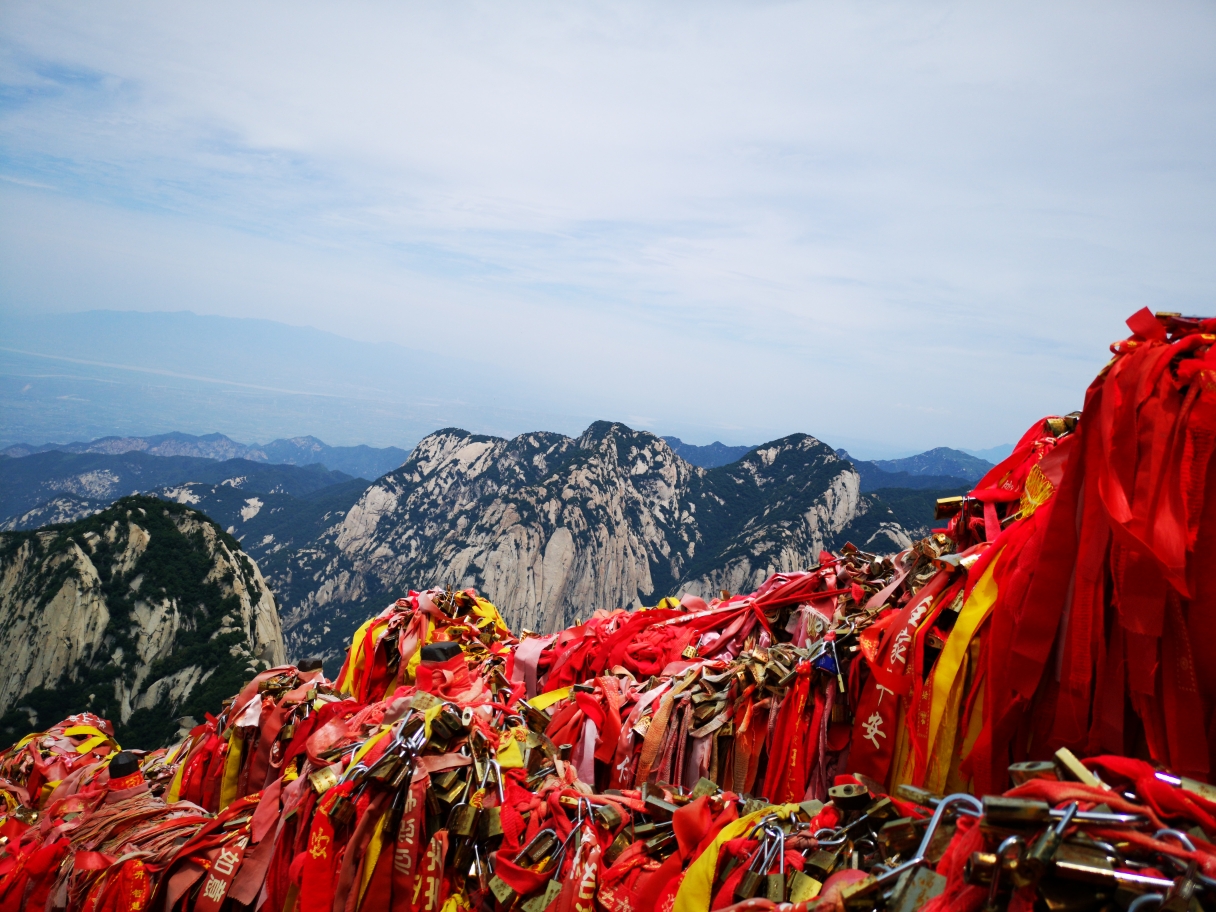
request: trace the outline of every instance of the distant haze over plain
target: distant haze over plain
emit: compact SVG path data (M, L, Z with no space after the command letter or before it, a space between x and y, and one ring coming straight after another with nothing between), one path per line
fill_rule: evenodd
M551 430L575 436L598 417L589 412L580 414L560 392L529 382L527 376L468 353L410 349L390 343L359 342L317 330L267 321L190 314L97 311L26 318L0 313L0 446L85 441L108 436L145 436L176 431L197 434L219 431L242 443L264 443L274 438L313 435L332 445L411 446L428 433L449 425L507 438L530 430ZM638 421L636 428L662 433L675 428L693 441L740 436L674 416L669 424L654 426ZM914 452L908 448L863 442L852 448L863 457L894 458ZM744 439L749 446L764 438Z
M441 4L77 4L12 0L0 6L0 348L0 434L8 441L218 430L244 442L311 433L331 444L408 445L447 424L507 436L534 428L576 433L594 419L616 420L695 443L751 444L803 430L861 457L893 457L943 445L980 451L1013 441L1039 416L1073 410L1138 307L1206 314L1216 307L1216 7L1209 3L959 3ZM132 314L69 317L58 332L29 326L31 319L98 310Z

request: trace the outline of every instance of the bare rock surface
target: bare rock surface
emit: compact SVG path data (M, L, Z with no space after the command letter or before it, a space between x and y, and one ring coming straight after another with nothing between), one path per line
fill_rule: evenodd
M0 534L0 649L6 657L0 681L0 741L15 724L21 732L86 709L113 720L123 734L146 746L162 743L177 730L177 718L211 709L259 670L285 661L285 648L274 597L258 569L235 540L204 515L188 507L145 496L123 498L100 513L69 524L32 531Z
M557 630L597 609L653 604L665 596L751 590L773 572L798 570L817 564L819 552L851 541L864 550L888 553L911 544L907 534L881 500L861 492L858 472L828 446L808 435L798 434L762 445L736 462L708 470L681 459L662 438L615 423L597 422L577 438L538 431L507 440L447 428L423 439L401 467L376 481L307 547L278 562L270 579L279 596L290 655L338 655L355 625L412 586L442 584L476 588L497 604L514 629Z

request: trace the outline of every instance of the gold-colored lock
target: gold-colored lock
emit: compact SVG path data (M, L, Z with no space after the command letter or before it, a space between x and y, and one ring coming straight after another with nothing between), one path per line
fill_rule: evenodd
M488 840L503 836L500 807L483 808L479 821L479 835L482 840Z
M845 811L862 810L871 802L872 798L865 786L853 784L845 784L830 787L828 791L829 799L838 807Z
M741 880L735 892L735 896L736 900L745 900L754 898L758 893L761 885L765 880L765 876L755 871L750 869L745 871Z
M780 873L772 873L767 875L766 892L766 898L773 903L781 903L785 901L786 877Z
M605 851L604 856L606 862L610 867L632 843L627 831L623 831L617 835L613 841Z
M549 857L557 847L559 843L554 830L549 827L537 833L535 837L525 846L521 849L516 859L516 864L522 867L530 867Z
M502 836L503 832L501 816L501 805L506 800L502 782L502 768L496 760L489 760L482 781L482 785L479 790L484 796L489 775L493 772L495 776L495 782L498 799L498 805L491 807L487 807L483 804L479 827L479 835L482 840L489 840Z
M320 769L312 773L308 777L308 781L314 790L318 795L322 795L331 788L338 784L339 777L337 772L332 765Z
M617 807L609 802L596 806L595 817L598 822L607 829L614 832L623 822L623 818Z
M496 874L489 879L489 888L491 892L499 902L505 905L510 905L516 897L515 890Z
M916 847L922 838L924 821L909 817L903 817L885 822L879 831L877 839L878 843L885 855L890 856L902 854Z
M468 803L462 803L453 806L449 814L447 829L455 838L469 838L475 833L479 822L480 809Z
M822 883L814 878L800 871L794 871L789 878L788 897L791 903L805 902L818 896L822 888Z
M804 866L804 871L810 876L821 881L826 881L835 870L839 863L839 853L818 849L807 860Z
M744 873L735 891L735 899L740 901L755 898L763 888L767 890L768 884L767 871L774 861L777 844L774 840L771 844L765 839L758 847L755 855L748 868ZM784 893L784 882L780 890ZM765 831L766 838L770 832Z
M531 898L521 905L522 912L544 912L554 903L561 892L562 885L559 881L551 880L546 886L545 891Z
M389 784L396 778L406 764L405 759L399 755L393 754L384 756L369 772L368 778L383 784Z
M478 834L479 819L481 815L485 791L485 776L475 791L471 791L472 775L465 786L465 797L461 803L453 805L449 814L448 823L449 832L455 839L466 840Z
M357 809L354 802L345 795L339 795L329 810L328 816L335 829L341 829L352 823L356 817Z

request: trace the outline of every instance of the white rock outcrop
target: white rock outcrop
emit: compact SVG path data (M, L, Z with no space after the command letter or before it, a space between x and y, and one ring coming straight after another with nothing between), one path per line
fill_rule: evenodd
M159 559L175 560L189 550L198 579L225 609L224 629L241 648L240 670L253 660L266 667L285 661L284 640L273 595L255 564L206 517L187 508L146 498L127 498L96 516L69 526L33 532L0 534L0 653L6 657L0 682L0 715L20 705L23 698L38 688L70 688L91 670L112 666L112 693L81 693L75 711L94 709L99 699L113 699L120 711L114 721L125 723L138 708L173 714L196 687L218 670L209 663L188 664L157 676L156 670L170 665L185 640L211 621L202 602L195 604L150 583ZM149 551L156 536L174 533L174 551L167 556Z

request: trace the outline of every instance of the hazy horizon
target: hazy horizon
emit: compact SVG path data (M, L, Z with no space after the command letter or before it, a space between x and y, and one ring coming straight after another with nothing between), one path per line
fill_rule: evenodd
M607 413L566 413L536 390L500 389L453 379L403 384L394 375L395 358L434 371L434 357L387 343L372 347L331 333L269 321L172 313L93 311L23 319L0 313L0 335L16 345L0 345L0 446L86 443L106 436L141 437L177 432L201 435L217 432L243 444L264 444L274 439L313 436L330 445L412 446L427 433L455 425L471 432L509 438L530 431L554 431L575 437L595 420L611 420L694 444L756 445L786 434L750 437L678 421L674 427L654 426ZM811 428L795 428L785 433L807 432L859 458L900 458L922 450L880 444L857 435L829 438ZM183 352L172 342L187 337L193 343ZM257 358L258 352L275 352L281 359ZM528 400L532 409L518 408L519 400Z
M330 4L84 5L18 0L0 6L0 317L9 323L95 311L245 319L260 345L192 335L55 339L37 357L0 351L0 437L49 426L134 427L219 430L238 440L261 425L328 441L399 445L447 423L501 436L541 427L572 433L601 417L695 442L754 443L800 431L877 459L942 446L978 450L1014 441L1039 416L1075 410L1135 309L1211 312L1216 279L1216 8L1209 4L710 3L694 4ZM294 363L296 346L319 364L313 375Z

